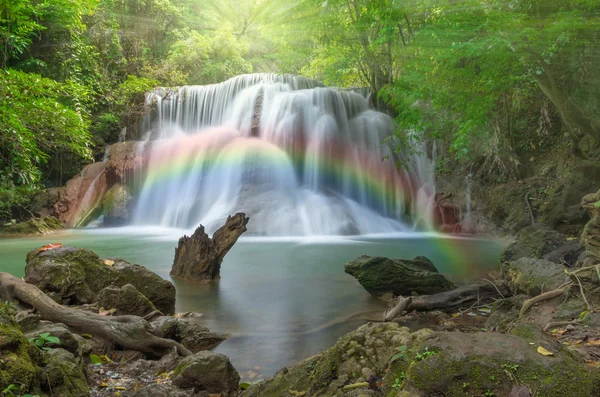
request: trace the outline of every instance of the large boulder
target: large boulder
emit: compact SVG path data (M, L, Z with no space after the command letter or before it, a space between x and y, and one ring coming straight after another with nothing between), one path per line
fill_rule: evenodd
M567 242L566 236L542 224L535 224L521 229L518 234L516 241L508 246L501 255L501 262L514 261L523 257L537 258L541 258L550 253Z
M227 356L209 351L201 351L185 358L181 362L174 371L172 382L175 386L186 389L194 389L211 393L218 393L225 396L234 395L238 392L240 378L238 373L230 362Z
M51 216L38 218L32 218L24 222L17 223L6 226L0 229L0 234L11 235L42 235L52 233L58 230L62 230L64 227L60 221L56 218Z
M119 183L115 183L106 193L102 201L102 205L104 217L104 225L111 226L117 226L125 224L129 221L131 210L131 206L133 197L125 186Z
M173 314L175 306L175 288L172 283L164 279L142 266L129 263L119 259L108 259L102 260L93 251L66 246L51 249L36 249L27 254L25 273L25 281L35 285L43 291L55 295L68 303L75 304L93 303L99 291L109 286L121 287L127 284L131 284L140 292L149 299L156 308L166 314Z
M600 258L600 189L597 193L585 195L582 201L582 206L589 212L591 219L585 226L581 236L581 243L589 253L597 258Z
M467 395L478 396L517 396L511 391L518 386L529 395L544 396L597 396L600 390L600 373L577 360L572 352L555 342L547 340L528 341L516 336L497 333L436 332L423 339L419 344L407 347L406 353L391 363L382 383L385 395L401 390L412 396L429 396L434 395L457 396ZM542 347L553 354L549 356L538 353L538 347Z
M110 286L106 287L99 292L96 298L97 305L102 307L105 309L116 309L115 315L134 315L142 317L156 310L156 308L148 298L142 294L131 284L127 284L122 287Z
M456 287L452 283L439 273L431 261L424 257L416 257L412 260L392 259L381 257L372 257L363 255L358 258L345 264L345 272L355 277L364 288L372 295L378 297L391 291L394 295L410 295L414 292L421 294L433 294L450 290Z
M541 259L529 258L522 258L515 261L503 264L503 274L511 289L516 292L521 292L533 296L555 289L565 282L570 281L565 272L566 266Z

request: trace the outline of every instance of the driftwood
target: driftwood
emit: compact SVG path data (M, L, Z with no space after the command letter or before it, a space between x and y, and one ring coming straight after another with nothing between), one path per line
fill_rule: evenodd
M449 310L456 309L469 302L485 302L496 296L501 297L510 295L510 291L506 286L502 285L497 286L492 284L474 284L461 287L448 291L430 295L425 295L405 298L401 296L396 305L392 308L387 310L385 314L385 321L390 321L402 312L419 311L444 310Z
M246 226L249 220L244 213L238 213L233 216L229 216L225 224L214 233L212 239L205 233L204 226L200 225L191 237L183 236L179 241L178 246L175 251L175 257L170 276L180 278L191 281L204 282L210 282L220 278L220 268L224 257L240 236L247 230Z
M0 299L5 300L16 300L36 309L42 319L63 324L77 332L94 335L125 348L151 354L157 356L161 356L169 352L175 347L180 355L185 356L191 355L193 353L176 341L159 337L153 334L151 325L143 318L131 315L116 316L111 317L63 306L55 302L37 287L7 273L0 271Z

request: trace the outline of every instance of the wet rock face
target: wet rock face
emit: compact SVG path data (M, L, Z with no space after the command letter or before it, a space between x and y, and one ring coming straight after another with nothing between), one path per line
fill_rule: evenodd
M126 187L118 183L111 187L105 195L102 201L102 205L104 216L104 225L111 226L118 226L126 224L130 219L132 199L133 198Z
M53 206L50 213L58 218L64 224L71 227L76 226L82 218L86 216L97 204L106 191L107 187L105 173L106 163L100 162L86 165L80 173L68 181L66 185L58 190L58 199Z
M226 356L208 351L202 351L191 356L184 358L175 370L172 381L175 386L186 389L195 389L212 393L219 393L224 396L235 395L238 389L240 379L239 375Z
M165 314L174 314L175 302L175 288L172 283L164 279L142 266L129 263L118 259L102 260L92 251L65 246L44 251L34 250L27 254L27 264L25 270L25 281L35 285L46 293L55 295L63 301L73 304L91 303L95 301L97 293L104 288L110 286L122 287L127 284L131 284L142 294L151 301L156 308Z
M424 257L416 257L412 260L392 259L381 257L372 257L364 255L345 264L345 272L355 277L364 288L372 295L378 297L391 291L394 295L410 295L414 292L427 295L447 291L456 287L439 273L431 261Z

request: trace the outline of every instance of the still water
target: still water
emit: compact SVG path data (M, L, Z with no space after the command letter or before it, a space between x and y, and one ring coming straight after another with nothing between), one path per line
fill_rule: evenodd
M495 264L503 248L501 241L445 237L429 234L409 233L382 236L290 238L242 237L223 260L220 282L209 285L199 285L173 280L177 288L177 311L202 313L198 320L213 331L229 333L233 335L214 350L227 355L245 380L255 380L273 375L278 369L315 354L333 345L340 336L354 329L366 320L361 318L347 319L360 312L381 312L386 306L370 296L354 278L344 273L344 263L362 254L403 258L411 258L420 254L428 257L440 271L457 281L471 277ZM0 239L0 269L21 277L24 273L26 252L51 242L55 242L93 250L102 257L117 257L142 265L168 279L178 238L186 231L170 229L132 228L110 229L76 229L49 236Z

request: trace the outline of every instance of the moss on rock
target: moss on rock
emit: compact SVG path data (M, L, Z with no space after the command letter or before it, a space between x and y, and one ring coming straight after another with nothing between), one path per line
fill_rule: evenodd
M95 299L97 293L104 288L111 285L121 287L127 284L131 284L152 302L156 308L167 314L173 314L175 303L175 288L172 283L164 279L142 266L129 263L120 259L102 260L94 252L84 249L80 249L73 247L64 246L44 251L34 250L27 254L27 264L25 270L25 281L34 284L47 293L54 293L74 304L92 303Z
M42 389L53 392L51 394L66 397L78 397L88 395L89 390L83 370L82 361L66 350L58 348L59 349L53 349L44 353L44 358L45 364L43 370L45 375L42 379Z
M456 288L452 283L439 273L431 261L424 257L416 257L412 260L392 259L381 257L372 257L363 255L345 265L345 272L355 277L364 288L371 294L375 296L380 296L388 292L398 295L410 295L413 291L422 294L432 294L446 291Z
M0 386L6 387L12 384L18 388L20 393L31 393L36 394L40 389L40 378L41 370L37 364L40 360L40 351L31 344L30 344L17 325L11 318L0 316Z
M569 279L565 272L566 267L562 265L540 259L528 258L522 258L517 260L503 265L503 273L504 277L508 282L510 287L513 291L522 292L532 296L538 295L543 291L549 291L568 281Z
M17 223L4 227L0 229L0 234L11 235L39 235L48 234L64 228L63 224L55 217L49 216L50 217L36 218L32 218L24 222Z
M553 344L554 356L544 356L538 353L535 346L516 336L496 333L484 333L468 334L457 332L448 333L435 333L408 352L408 358L392 365L390 370L384 379L383 385L386 395L393 395L395 379L402 379L400 388L418 395L442 395L451 396L474 395L487 395L504 396L509 395L514 385L525 385L539 396L596 396L599 390L600 373L575 360L571 353ZM415 358L414 353L425 348L436 353L421 359Z

